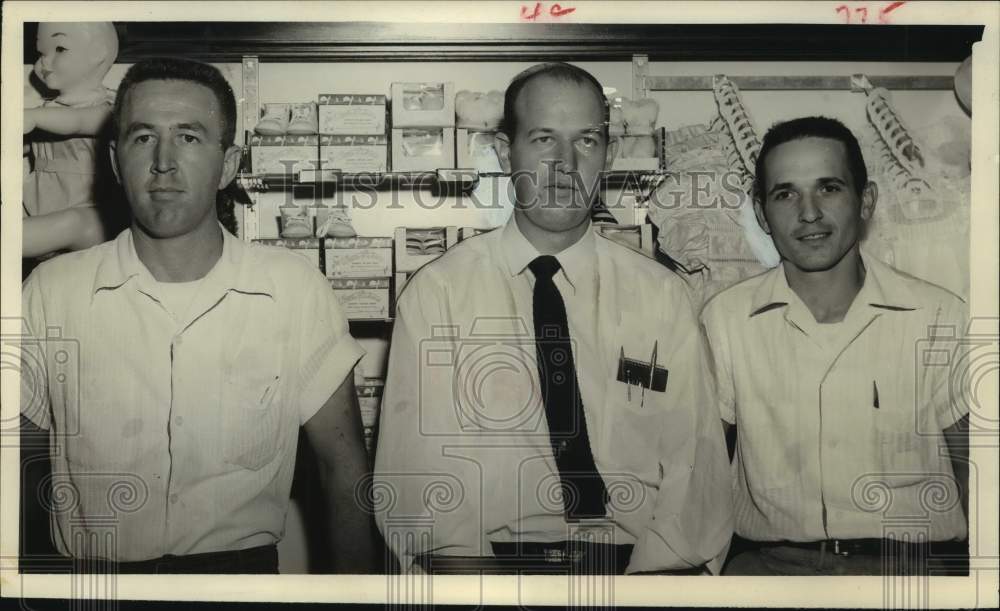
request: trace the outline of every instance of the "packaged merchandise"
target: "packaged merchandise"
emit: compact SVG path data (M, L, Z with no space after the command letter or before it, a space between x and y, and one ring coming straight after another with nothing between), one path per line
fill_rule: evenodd
M325 249L326 273L329 278L358 278L387 277L392 275L392 255L393 237L354 237L352 238L332 238L325 240Z
M286 133L290 135L314 135L318 133L317 107L315 102L304 102L304 103L291 104L290 117Z
M386 131L386 96L379 94L337 94L320 94L318 99L319 107L319 133L338 135L384 135Z
M456 167L463 168L476 169L479 173L501 173L502 169L494 147L495 131L478 131L465 128L456 128Z
M357 320L387 319L390 315L390 302L389 298L391 279L387 277L380 278L335 278L330 280L332 288L348 319Z
M321 169L333 169L348 173L383 173L387 172L388 156L388 139L385 134L373 135L321 135L319 140Z
M256 134L251 137L250 143L252 172L257 175L277 175L294 176L303 170L319 170L319 141L317 135L281 136L263 136Z
M456 127L485 132L497 131L503 118L504 93L496 90L492 90L486 93L463 90L456 93L455 100Z
M455 128L393 128L392 133L392 170L397 172L416 171L432 171L443 168L455 168Z
M455 127L455 97L454 84L450 82L417 82L415 83L392 83L391 89L392 128L415 127Z

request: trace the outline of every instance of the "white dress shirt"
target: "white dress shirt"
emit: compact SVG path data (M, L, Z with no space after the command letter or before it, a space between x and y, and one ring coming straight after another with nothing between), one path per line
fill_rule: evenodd
M610 495L609 520L568 525L564 519L558 471L553 458L538 379L532 309L534 278L527 266L539 253L520 232L513 217L504 228L465 241L415 274L401 296L394 329L376 453L376 513L380 529L405 568L417 553L492 556L490 541L562 541L585 529L599 541L636 545L627 572L688 568L712 561L728 543L731 533L730 485L722 432L711 392L706 353L687 288L679 278L655 262L589 231L577 243L556 255L562 268L553 278L564 300L592 451ZM620 355L649 362L656 344L658 365L669 371L664 393L616 381Z

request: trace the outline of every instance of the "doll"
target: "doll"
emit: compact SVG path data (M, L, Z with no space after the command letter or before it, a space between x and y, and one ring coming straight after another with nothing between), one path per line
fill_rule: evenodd
M25 177L23 197L24 219L22 257L37 257L63 250L83 249L106 240L105 229L94 200L95 180L97 169L97 137L110 115L114 101L114 92L104 87L103 80L118 55L118 38L113 24L99 22L77 23L44 23L38 25L37 46L40 56L34 66L34 74L47 88L59 93L56 98L24 111L24 134L32 134L28 146L33 157L31 172Z

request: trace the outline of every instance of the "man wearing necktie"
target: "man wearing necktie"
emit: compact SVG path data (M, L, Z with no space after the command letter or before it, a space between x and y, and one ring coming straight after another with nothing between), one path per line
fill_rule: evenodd
M715 572L731 536L730 488L725 447L707 373L707 356L684 281L652 260L595 234L590 211L598 196L598 179L615 152L608 134L608 107L600 85L588 72L564 63L535 65L514 78L506 93L504 125L494 144L516 194L515 211L505 227L463 242L414 275L398 303L376 454L375 480L376 518L388 544L405 570L567 571L571 573Z

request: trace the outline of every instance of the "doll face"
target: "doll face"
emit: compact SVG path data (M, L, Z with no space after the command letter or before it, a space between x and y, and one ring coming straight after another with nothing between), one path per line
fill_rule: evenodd
M84 24L40 23L37 38L37 49L40 55L34 66L34 72L48 88L65 93L75 89L99 86L104 76L103 64L107 52L98 32Z

